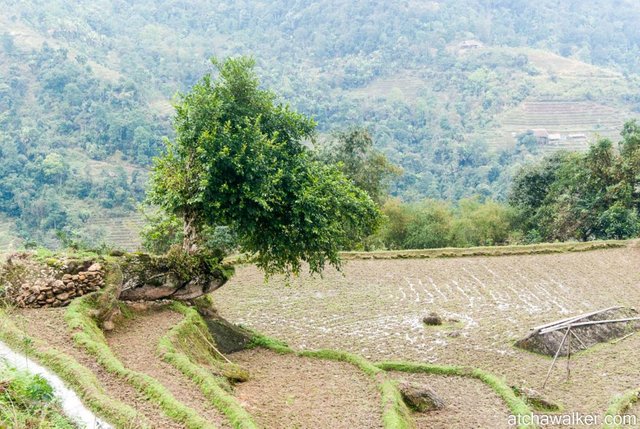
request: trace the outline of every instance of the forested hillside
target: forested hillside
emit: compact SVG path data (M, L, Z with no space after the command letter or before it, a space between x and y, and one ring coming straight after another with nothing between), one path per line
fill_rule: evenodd
M513 175L521 165L559 147L583 148L594 133L616 138L625 120L640 110L640 81L636 73L640 60L640 5L630 0L547 1L491 0L431 2L403 2L324 0L313 2L283 1L123 1L12 1L2 0L0 22L0 242L12 235L50 244L56 241L55 231L102 240L116 221L122 230L143 194L150 159L161 149L163 136L171 136L172 95L186 90L210 68L208 58L244 54L255 56L261 80L297 110L315 117L321 134L357 125L369 127L377 147L404 170L392 187L392 193L410 201L425 197L457 200L469 196L505 198ZM517 144L517 134L539 127L562 137L552 145Z

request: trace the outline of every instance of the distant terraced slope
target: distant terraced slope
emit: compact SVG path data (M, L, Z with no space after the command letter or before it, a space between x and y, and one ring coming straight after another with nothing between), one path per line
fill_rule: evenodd
M593 102L583 101L526 101L516 108L507 112L501 120L501 127L489 140L493 146L502 146L515 143L515 136L527 130L538 129L544 129L550 134L557 134L562 138L558 141L549 143L543 150L567 149L572 150L585 150L590 142L599 136L618 141L624 120L632 116L631 112ZM581 135L585 138L579 137L570 137L574 135Z
M637 79L612 70L588 64L575 59L562 57L546 51L523 48L514 49L504 48L508 52L520 52L526 55L534 71L533 75L521 77L532 87L529 97L517 106L507 107L503 113L494 118L493 126L482 133L492 147L507 147L515 145L515 135L533 129L544 129L550 134L559 134L561 139L544 147L543 151L551 151L559 149L576 150L585 150L592 141L599 136L609 138L616 142L620 137L620 132L625 121L639 116L628 102L627 97L630 91L640 90L640 84ZM577 134L586 138L570 138Z
M498 88L498 93L509 94L519 91L519 87L527 87L528 94L522 101L515 104L505 103L499 112L490 118L477 118L479 123L486 122L485 126L468 130L467 137L470 141L479 138L486 141L493 148L513 147L516 142L516 136L531 129L544 129L550 134L560 134L560 140L544 147L543 151L562 149L575 150L585 150L591 141L600 136L617 141L624 122L640 115L633 111L633 104L629 102L629 94L640 91L640 81L632 76L626 76L614 70L596 66L571 58L566 58L547 51L525 48L483 47L459 54L460 62L471 61L474 66L463 72L444 71L428 68L420 70L407 70L390 77L382 77L361 88L350 91L349 95L370 108L377 104L401 100L412 105L421 104L428 105L433 109L429 114L446 111L450 105L460 101L458 92L468 91L466 78L471 79L475 70L484 69L490 74L498 68L508 79L501 81L487 80L487 92L480 100L496 97L491 93ZM527 66L522 69L510 68L496 64L496 58L519 56L526 56ZM451 88L436 90L433 83L439 81L455 80ZM476 115L482 115L482 106L476 105L467 115L467 121Z
M129 251L135 251L141 249L141 243L140 232L144 224L144 219L140 214L135 213L122 217L109 216L109 211L91 217L83 226L83 230L90 236L99 238L94 242L86 243L90 246L97 247L103 244L113 248ZM13 252L22 249L24 244L23 240L19 238L15 222L5 217L0 217L0 254Z
M139 250L141 243L140 232L144 224L144 219L139 213L133 213L124 217L111 217L98 215L91 218L88 222L90 227L102 232L103 242L108 245L122 250L131 251Z

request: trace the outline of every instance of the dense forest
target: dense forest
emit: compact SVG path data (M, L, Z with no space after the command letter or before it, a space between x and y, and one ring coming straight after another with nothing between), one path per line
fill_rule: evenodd
M172 137L170 101L177 91L186 91L209 69L210 56L253 55L262 83L295 109L314 118L318 125L316 143L321 153L332 135L358 126L369 130L374 147L402 172L391 178L389 190L396 199L419 207L424 199L449 200L447 211L470 213L471 206L495 199L506 202L513 178L522 166L541 158L546 152L533 144L494 144L491 137L501 126L502 116L529 100L553 99L596 102L619 110L619 125L640 108L636 71L640 55L640 6L630 1L529 2L514 0L425 2L329 1L306 2L180 1L4 1L0 50L0 213L15 222L15 229L25 239L50 245L69 235L98 242L101 238L92 218L127 216L143 198L151 159L161 151L163 137ZM561 69L564 61L571 61L572 74Z
M621 141L615 143L608 139L601 139L594 143L586 153L560 151L522 167L515 175L507 202L482 201L478 198L462 199L456 205L446 201L426 200L415 203L404 203L396 199L387 200L382 208L386 221L378 233L370 237L366 245L376 248L399 249L482 246L563 241L578 241L635 238L640 230L640 125L635 120L624 124Z

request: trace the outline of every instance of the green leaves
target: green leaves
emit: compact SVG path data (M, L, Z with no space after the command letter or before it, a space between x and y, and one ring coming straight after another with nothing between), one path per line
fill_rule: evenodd
M638 185L638 172L640 168L638 150L640 139L636 121L629 121L624 125L619 153L614 150L613 143L607 139L602 139L593 144L586 154L560 153L544 160L536 165L523 171L515 178L510 201L519 211L521 226L525 234L547 241L577 239L582 240L627 238L636 236L640 230L638 215L640 208L640 189Z
M204 230L227 225L230 234L236 238L240 250L255 256L258 265L268 274L280 272L298 272L306 261L311 271L318 272L328 263L339 267L338 252L348 244L371 233L377 224L379 213L372 199L336 169L315 161L302 142L313 137L315 121L293 111L287 106L276 104L274 94L261 88L253 70L254 61L244 57L214 63L218 71L216 79L206 75L188 94L180 96L176 109L176 140L168 143L165 155L156 161L149 198L170 214L195 221L186 223L184 249L191 249L193 243L187 243L194 237L202 244ZM195 236L187 232L191 226L197 230Z
M53 400L53 389L44 378L39 375L32 375L27 372L18 370L11 367L7 367L0 372L2 379L2 391L0 394L0 403L7 401L11 401L24 408L37 407Z
M340 170L360 188L366 191L372 199L381 205L387 197L387 193L390 179L402 173L401 169L388 161L385 155L373 148L373 140L367 130L360 128L354 128L337 134L335 140L320 148L318 155L320 160L327 164L339 166Z
M242 237L245 249L257 255L257 264L268 273L286 271L298 272L301 266L300 261L308 262L311 271L318 272L324 268L326 261L339 268L338 251L363 238L373 232L378 222L378 211L374 204L364 191L357 188L336 169L307 160L287 174L286 181L289 185L279 191L279 199L270 205L270 211L259 213L254 219L240 218L238 231L250 231L255 227L260 228L253 234L244 234Z

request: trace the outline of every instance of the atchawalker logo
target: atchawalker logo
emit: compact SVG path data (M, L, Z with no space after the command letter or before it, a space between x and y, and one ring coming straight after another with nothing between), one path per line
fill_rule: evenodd
M603 425L618 427L638 427L638 418L634 415L612 415L584 414L575 412L567 414L548 414L510 415L508 421L509 426L529 426L533 425L538 426L565 426L569 427L584 426L599 426Z

